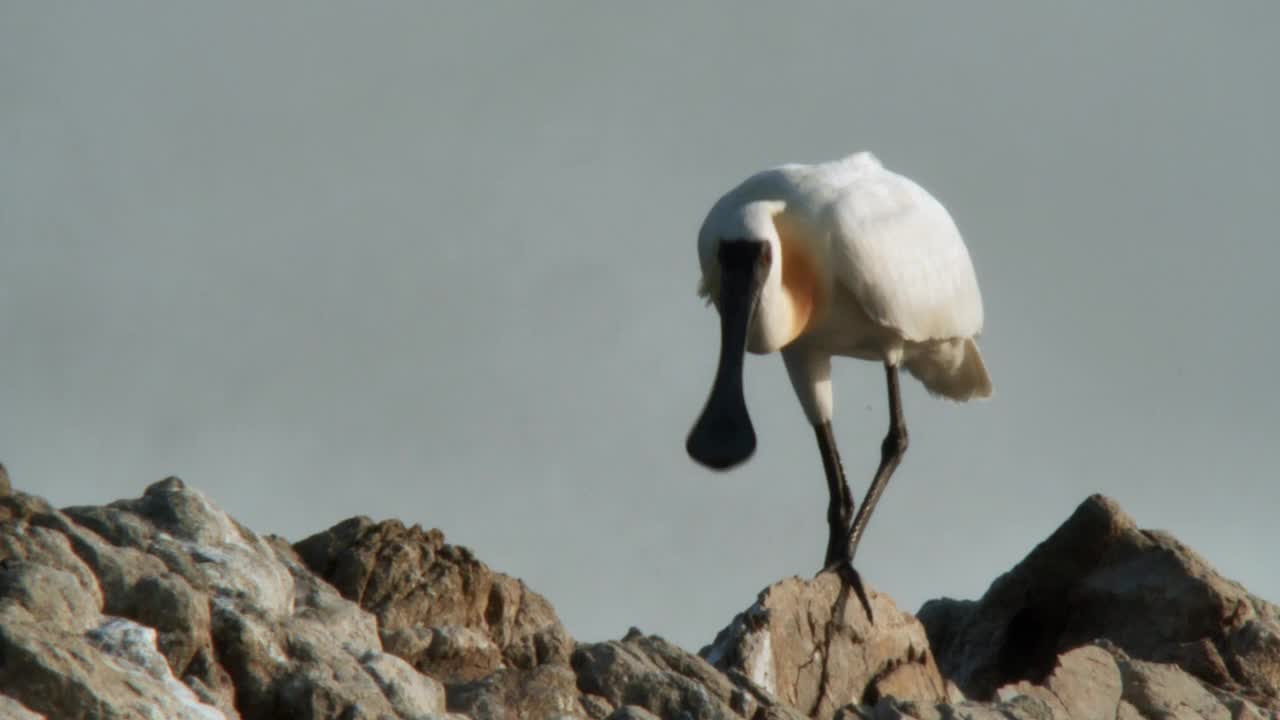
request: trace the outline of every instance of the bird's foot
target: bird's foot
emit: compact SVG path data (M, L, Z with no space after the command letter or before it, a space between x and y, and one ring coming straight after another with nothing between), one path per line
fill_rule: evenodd
M822 572L834 572L840 579L844 589L852 589L857 596L865 612L869 622L874 625L875 621L868 595L860 576L850 560L838 560L828 564Z

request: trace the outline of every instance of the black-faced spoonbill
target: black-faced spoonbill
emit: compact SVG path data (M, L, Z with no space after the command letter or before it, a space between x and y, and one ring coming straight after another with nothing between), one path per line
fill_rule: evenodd
M921 381L930 393L958 401L990 396L993 388L975 340L983 326L982 302L972 263L958 229L946 209L918 184L885 168L872 154L863 152L826 164L785 166L757 173L724 195L711 209L699 232L698 250L702 273L701 294L717 306L721 322L720 360L706 406L687 438L688 455L708 467L725 471L749 459L757 443L742 391L744 352L763 354L780 351L798 399L815 432L830 495L828 513L829 535L823 569L836 572L856 592L870 619L872 608L852 562L867 522L909 443L899 393L899 366ZM884 366L889 398L889 430L882 443L880 463L857 514L832 434L831 358L834 354L879 362Z

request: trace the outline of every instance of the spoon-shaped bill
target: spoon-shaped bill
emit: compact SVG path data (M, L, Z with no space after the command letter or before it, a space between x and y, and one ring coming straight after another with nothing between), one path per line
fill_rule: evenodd
M745 401L743 387L743 368L748 330L760 293L763 278L761 256L767 247L760 243L740 241L733 244L732 252L721 251L720 291L718 304L721 322L721 344L719 362L711 391L703 411L687 438L686 450L694 460L712 469L727 470L749 459L756 449L756 437Z

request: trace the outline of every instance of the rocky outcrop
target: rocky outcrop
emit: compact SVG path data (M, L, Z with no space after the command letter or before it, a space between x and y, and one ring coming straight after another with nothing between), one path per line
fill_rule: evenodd
M55 510L41 499L15 492L0 501L0 693L35 713L51 718L337 718L422 718L445 713L445 693L442 684L382 649L374 619L308 570L286 543L253 534L214 506L201 494L173 478L150 486L142 497L105 506Z
M978 602L939 600L926 603L920 613L942 669L970 698L989 699L1002 686L1019 681L1041 683L1053 673L1063 653L1096 640L1122 650L1126 661L1174 665L1209 687L1226 691L1263 706L1280 707L1280 609L1219 575L1202 558L1167 533L1141 529L1114 502L1100 495L1088 498L1064 524L1014 568L996 580Z
M546 599L430 530L356 517L294 544L244 528L197 491L172 478L148 487L142 497L99 507L56 508L0 483L0 718L343 718L580 718L797 720L804 717L939 720L946 718L1273 718L1280 707L1277 609L1232 584L1167 534L1140 530L1109 500L1091 497L1059 530L974 602L934 600L915 618L870 589L876 623L870 623L833 576L785 579L767 588L697 655L635 628L615 642L574 643Z
M790 577L766 589L749 609L739 615L700 653L720 669L812 717L830 718L839 707L874 704L884 696L936 704L961 697L942 677L932 655L924 627L912 616L899 610L888 596L871 591L870 598L876 622L872 623L834 574L823 574L810 581Z
M302 541L293 546L309 567L346 597L376 616L380 635L388 649L421 670L449 682L478 680L501 668L528 670L547 664L567 664L574 645L549 602L526 587L523 582L490 570L465 548L445 544L442 532L406 526L395 520L378 523L358 516Z

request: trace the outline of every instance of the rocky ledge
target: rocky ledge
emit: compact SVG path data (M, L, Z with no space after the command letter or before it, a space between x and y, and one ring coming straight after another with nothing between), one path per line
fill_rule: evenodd
M1095 495L977 601L934 600L912 616L872 589L874 626L829 576L785 579L767 588L697 655L634 628L618 641L577 644L564 629L549 602L516 579L490 570L464 547L448 545L440 531L356 517L294 544L250 531L175 477L148 487L142 497L99 507L53 508L41 498L0 488L0 718L326 719L331 718L707 718L982 719L1061 718L1280 718L1280 610L1218 575L1204 560L1166 533L1142 530L1112 501Z

